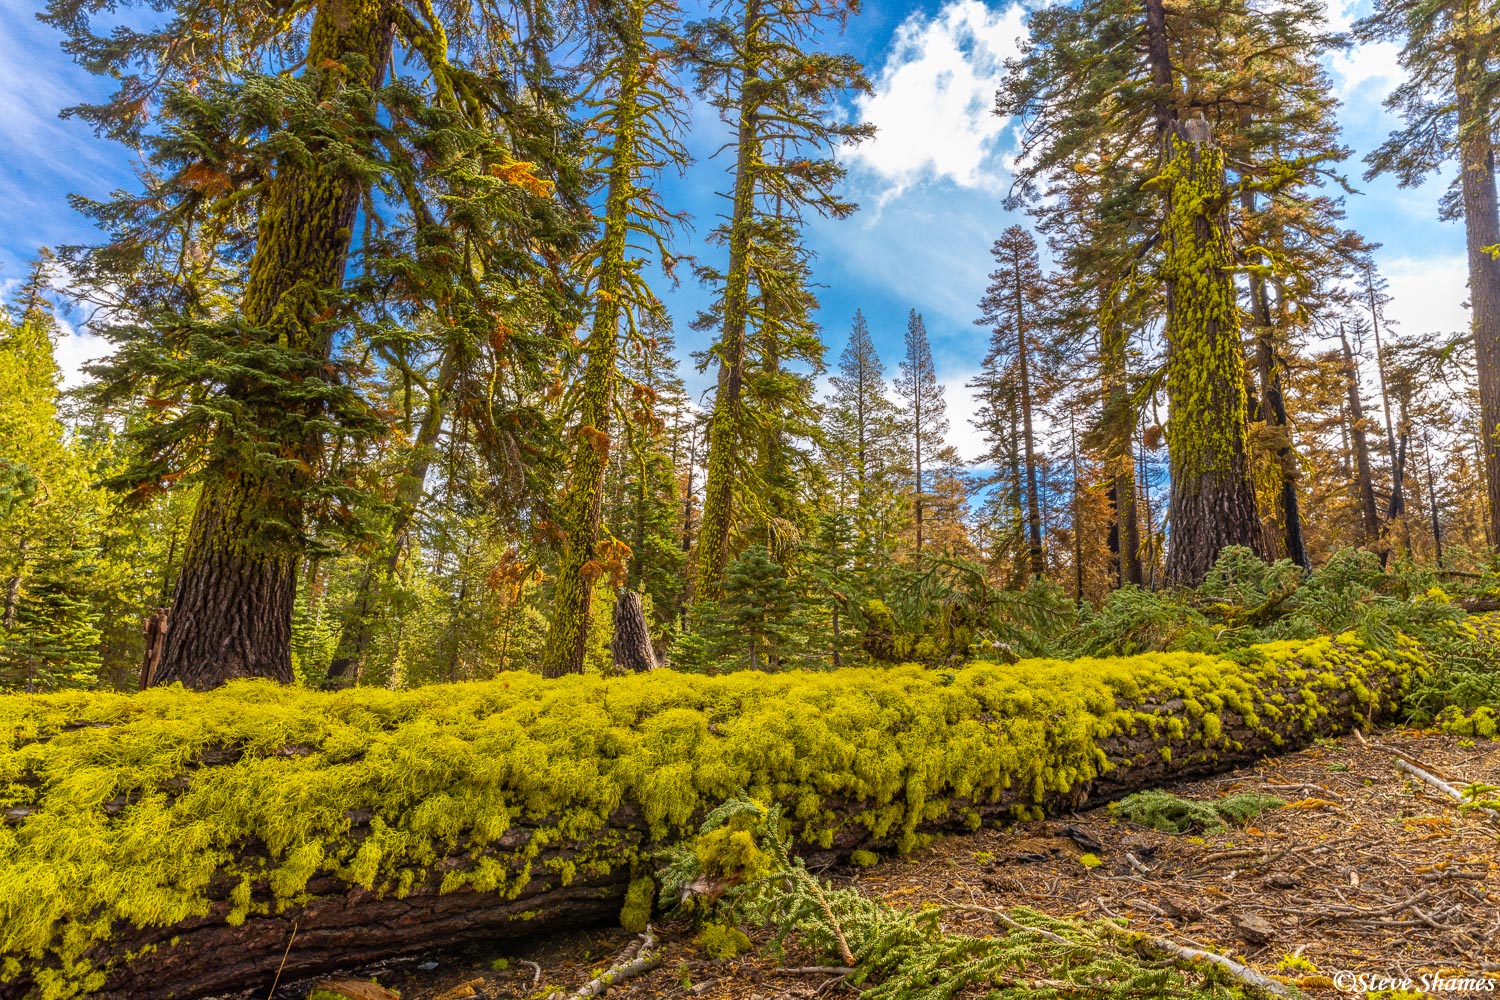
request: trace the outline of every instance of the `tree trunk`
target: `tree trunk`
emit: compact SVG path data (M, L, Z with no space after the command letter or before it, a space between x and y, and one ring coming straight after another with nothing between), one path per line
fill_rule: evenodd
M1170 155L1165 169L1172 181L1168 194L1167 339L1169 349L1167 384L1170 412L1167 434L1171 479L1167 580L1175 586L1197 587L1224 548L1235 545L1261 550L1262 530L1256 510L1247 454L1247 397L1235 292L1231 276L1234 261L1221 215L1226 195L1222 152L1207 141L1189 141L1172 134L1168 140Z
M742 402L749 301L750 253L757 191L756 170L761 156L759 98L754 73L748 70L741 82L734 189L729 232L729 264L725 279L722 334L717 349L719 364L718 382L709 429L709 445L702 517L699 530L694 595L699 600L721 597L724 570L727 564L733 523L734 487L739 471L739 449L745 435L745 416ZM741 43L748 49L755 46L760 29L759 0L748 0L744 11Z
M348 872L317 870L293 898L278 904L266 873L266 848L258 841L226 844L200 914L145 928L123 920L83 957L105 976L94 995L102 1000L163 997L186 1000L248 988L264 993L278 973L283 981L474 943L491 944L613 921L620 912L635 857L645 859L664 843L649 833L641 791L653 786L649 771L638 775L590 833L561 834L573 812L597 808L592 782L555 800L546 816L533 816L521 804L529 793L515 793L511 827L485 845L435 838L433 855L402 892L369 890L350 884ZM807 796L820 803L813 816L844 817L821 844L799 838L799 852L815 864L834 863L857 849L892 848L901 829L873 837L865 819L913 808L914 832L955 833L1031 811L1065 812L1110 801L1133 791L1229 770L1266 754L1282 754L1389 714L1401 685L1376 654L1363 654L1359 672L1351 672L1352 655L1336 657L1315 646L1323 660L1281 661L1220 708L1212 720L1183 708L1186 691L1156 690L1142 702L1117 692L1116 707L1142 719L1080 750L1072 736L1046 741L1042 757L1028 763L1040 775L1090 762L1076 781L1049 781L1039 798L1030 779L1014 781L970 800L941 781L923 790L925 806L906 801L907 782L897 782L891 801L838 798L821 769L792 768L776 778L771 761L750 761L745 785L774 779L795 818ZM732 789L736 776L720 774L732 756L736 707L713 709L715 725L661 730L686 737L659 764L687 765L704 786L682 785L693 813L671 822L664 841L688 837L724 787ZM939 733L969 711L963 753L1007 753L1003 735L1027 717L999 718L962 692L949 701L924 689L932 728L920 713L882 734L847 733L897 748L902 725ZM169 727L151 750L198 782L252 775L320 752L318 746L288 745L282 754L178 746ZM458 801L490 795L495 782L526 782L526 776L458 764L444 791ZM30 992L40 971L57 967L29 955L0 955L17 961L0 987L0 1000L19 1000ZM473 870L478 862L499 866L508 875L502 891L441 890L445 876ZM350 811L345 841L363 844L407 821L365 810ZM481 734L446 729L444 762L484 753ZM127 819L126 810L162 808L148 799L94 807L121 814L101 831ZM540 732L566 733L570 721L553 715L533 720ZM311 726L295 738L318 742L334 731ZM496 713L518 696L495 684ZM26 818L13 810L2 818L24 837ZM88 889L92 894L133 891L122 881ZM180 831L163 827L161 850L169 852ZM430 738L432 722L419 717L411 723ZM695 710L674 705L658 721ZM1111 768L1090 779L1098 759L1108 760ZM1260 720L1253 725L1240 713L1254 709ZM226 921L232 910L244 918L236 927ZM345 746L328 768L343 767ZM143 711L171 712L166 701ZM719 679L697 678L699 686L723 684ZM237 871L262 872L243 883ZM167 795L186 795L186 780ZM975 741L998 741L986 752ZM79 740L65 730L54 739Z
M1039 580L1043 577L1045 568L1043 550L1039 490L1035 454L1033 414L1024 301L1020 280L1021 263L1018 258L1014 263L1017 278L1013 291L1016 314L1017 360L1021 401L1024 457L1027 495L1028 548L1028 567L1033 580Z
M603 569L598 560L604 486L611 453L611 413L614 403L619 332L627 268L627 254L640 158L641 103L640 36L636 33L626 45L614 106L616 115L611 147L611 160L593 318L587 346L588 353L567 484L559 510L561 545L549 631L543 655L542 674L550 678L583 671L592 613L593 585ZM632 17L642 17L640 5L636 5ZM639 33L639 23L630 30Z
M1260 384L1260 417L1267 427L1276 429L1279 441L1275 454L1279 478L1278 496L1280 543L1286 557L1306 571L1312 568L1304 541L1297 486L1298 475L1282 388L1281 367L1276 355L1275 334L1264 276L1253 271L1248 275L1258 377ZM1247 213L1255 212L1255 193L1247 188L1241 195L1241 205Z
M1350 421L1350 436L1354 453L1356 495L1360 506L1362 542L1372 546L1379 538L1380 528L1378 510L1374 493L1368 441L1366 436L1361 395L1359 388L1357 366L1349 343L1340 325L1340 335L1345 365Z
M1473 332L1480 402L1480 413L1490 537L1500 539L1500 261L1487 249L1500 245L1500 208L1497 204L1494 146L1486 107L1476 105L1475 91L1484 89L1479 77L1488 71L1486 61L1461 50L1456 58L1461 191L1465 217Z
M256 676L291 681L290 634L302 524L299 493L318 461L322 442L311 436L278 443L290 472L240 471L206 483L199 497L173 599L170 629L154 684L180 682L193 688L210 688L236 677ZM271 339L314 358L327 359L332 347L321 320L330 295L341 288L354 219L363 193L362 181L316 159L288 156L279 161L260 203L257 236L241 307L245 321ZM391 44L390 18L382 0L328 0L318 6L309 35L306 64L325 94L347 85L373 87L382 79ZM348 54L358 58L334 68Z
M611 642L611 651L615 668L620 671L641 672L657 669L658 665L650 638L643 602L640 593L623 589L618 595L613 614L613 634Z

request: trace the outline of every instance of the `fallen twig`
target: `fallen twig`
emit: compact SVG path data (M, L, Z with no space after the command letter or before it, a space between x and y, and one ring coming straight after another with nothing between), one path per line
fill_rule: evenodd
M1225 956L1205 950L1186 947L1171 941L1127 930L1106 922L1102 925L1121 938L1188 962L1204 961L1217 965L1234 977L1249 986L1280 997L1291 997L1291 993L1284 984L1261 974Z
M804 967L780 968L772 970L774 974L783 975L831 975L840 976L853 974L856 970L852 967L844 966L806 966Z
M601 996L610 988L627 979L632 978L656 968L662 960L662 953L656 949L656 938L650 924L640 938L640 947L634 950L634 957L613 966L571 995L571 1000L588 1000Z
M528 960L518 960L518 964L530 967L532 971L532 976L531 989L534 990L539 986L542 975L542 968L539 963Z
M1397 757L1394 762L1397 768L1422 781L1440 791L1461 805L1471 808L1492 818L1500 818L1500 812L1484 807L1475 805L1457 788L1404 758Z

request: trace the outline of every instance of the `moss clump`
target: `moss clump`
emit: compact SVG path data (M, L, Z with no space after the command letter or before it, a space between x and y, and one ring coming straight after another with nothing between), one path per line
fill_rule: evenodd
M695 943L713 958L720 960L733 958L751 949L751 941L745 933L737 928L719 923L709 923L704 925L695 938Z
M1197 830L1205 832L1221 832L1230 824L1241 823L1268 809L1283 807L1285 803L1278 798L1252 793L1241 793L1211 802L1185 799L1161 790L1148 790L1130 795L1109 807L1111 813L1121 818L1158 830L1175 833Z
M629 884L620 917L622 928L629 932L638 934L644 931L652 915L655 896L655 881L649 876L642 876L633 879Z
M878 864L880 860L879 855L874 852L865 850L856 850L851 853L849 861L852 865L863 868L872 867Z
M1097 868L1103 865L1102 859L1095 854L1091 853L1084 853L1077 858L1078 862L1085 867L1090 869Z
M739 792L784 806L789 831L806 844L825 847L851 829L869 844L907 851L921 843L920 826L1002 800L1022 818L1111 768L1100 742L1125 734L1165 735L1169 719L1180 724L1179 753L1210 756L1234 745L1229 732L1295 737L1317 728L1336 700L1354 698L1358 718L1387 709L1418 659L1375 651L1348 636L1267 644L1229 658L1197 653L1164 653L1125 658L980 663L941 674L911 666L784 674L576 676L555 680L514 672L489 681L395 691L366 688L327 693L246 680L206 694L173 687L132 694L92 692L0 696L0 818L0 911L0 983L30 977L35 995L52 1000L102 988L104 973L83 958L123 925L170 926L193 918L242 919L297 903L314 874L384 894L467 889L514 900L535 877L557 880L639 864L641 841L681 841L714 805ZM732 872L754 868L754 840L732 824L699 845L705 865ZM608 818L625 805L642 817L640 830L612 830ZM532 865L547 846L570 844L567 862ZM228 886L229 900L210 904L210 880ZM1238 730L1205 720L1239 715Z

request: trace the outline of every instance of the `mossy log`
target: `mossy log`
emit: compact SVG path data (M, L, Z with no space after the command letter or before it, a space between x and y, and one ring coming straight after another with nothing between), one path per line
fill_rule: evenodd
M268 984L284 961L283 980L474 941L492 942L619 919L628 884L651 868L653 848L691 834L706 810L739 791L783 803L802 851L824 861L856 851L906 851L930 835L1109 800L1133 790L1220 770L1387 716L1420 663L1418 652L1392 657L1345 637L1263 645L1228 658L1198 654L974 665L951 673L911 667L709 677L660 671L623 677L504 675L494 681L413 689L317 692L252 680L203 694L170 687L133 695L81 693L0 698L0 997L193 997Z

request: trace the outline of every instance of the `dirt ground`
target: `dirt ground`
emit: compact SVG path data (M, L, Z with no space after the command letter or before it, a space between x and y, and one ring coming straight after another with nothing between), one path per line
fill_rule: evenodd
M1117 821L1105 809L943 840L905 859L892 859L866 870L830 870L826 876L898 906L936 903L949 908L947 926L975 934L996 933L989 917L960 907L1008 908L1020 905L1064 918L1128 917L1131 927L1180 944L1231 955L1261 973L1286 977L1313 994L1335 995L1327 978L1340 971L1417 978L1422 974L1493 976L1500 993L1500 820L1458 810L1454 802L1395 768L1394 750L1454 781L1500 784L1500 742L1463 740L1446 734L1383 731L1366 746L1351 736L1216 778L1172 788L1184 797L1209 799L1244 790L1275 795L1289 804L1225 832L1201 836L1160 833ZM616 928L541 939L521 948L410 961L373 971L405 1000L520 1000L545 995L570 996L631 944L631 937ZM790 955L780 968L756 954L716 963L696 948L686 927L658 927L665 954L659 968L610 989L616 1000L699 997L726 1000L780 1000L857 995L838 975L789 969L829 964L828 956ZM308 984L287 984L276 995L287 1000L305 997ZM1078 860L1088 850L1104 862L1092 869Z

